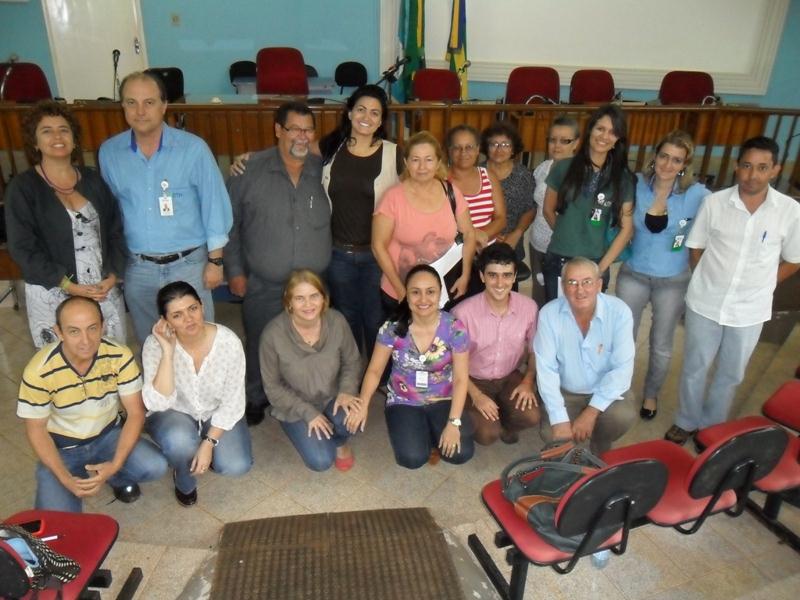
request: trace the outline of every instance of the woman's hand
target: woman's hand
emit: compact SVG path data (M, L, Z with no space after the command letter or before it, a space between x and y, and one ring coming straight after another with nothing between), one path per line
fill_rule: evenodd
M92 299L99 302L105 300L106 296L106 292L101 288L101 284L80 284L70 283L64 291L69 295L74 296L78 296Z
M464 272L456 281L449 291L452 298L456 298L464 295L468 288L470 278L470 274L468 272Z
M238 176L244 174L246 167L246 163L249 159L251 154L250 151L242 154L235 157L233 162L230 167L229 171L231 176Z
M333 426L324 415L320 414L308 423L308 438L315 434L318 440L326 439L330 439L334 431Z
M190 471L194 474L204 474L208 469L212 461L214 446L210 443L202 440L192 460L190 467Z
M354 434L359 431L363 432L366 425L368 414L368 405L359 399L359 405L352 407L350 411L347 415L344 422L346 428L349 433Z
M360 403L360 398L346 393L341 393L336 396L332 413L335 416L340 408L344 411L346 416L349 415L352 410L357 410Z
M174 352L177 341L174 330L172 328L162 316L152 328L152 333L162 348L162 352L171 354Z
M460 452L460 438L461 436L459 428L448 422L443 431L440 438L439 445L440 453L445 457L449 458L455 455L455 453Z

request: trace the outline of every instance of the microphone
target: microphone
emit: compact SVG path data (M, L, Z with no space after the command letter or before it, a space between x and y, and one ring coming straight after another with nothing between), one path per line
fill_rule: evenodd
M395 64L396 68L407 64L411 62L411 58L407 56L401 59L398 58Z
M112 52L112 57L115 67L118 63L120 56L121 53L119 49L114 49Z
M470 66L471 68L471 61L467 60L458 70L458 73L464 73Z

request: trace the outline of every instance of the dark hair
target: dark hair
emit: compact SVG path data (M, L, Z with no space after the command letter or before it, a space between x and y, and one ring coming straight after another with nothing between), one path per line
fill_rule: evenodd
M173 301L189 295L202 304L202 302L195 288L185 281L175 281L164 286L158 291L156 301L159 315L166 317L168 304Z
M369 97L377 100L381 106L381 121L379 126L373 134L373 143L387 138L385 124L388 117L388 101L385 91L377 85L369 84L360 87L353 92L346 102L346 107L342 114L339 126L320 140L320 149L324 161L329 162L342 145L352 139L352 124L349 114L354 108L360 98Z
M744 155L748 150L753 149L767 151L772 154L773 166L778 164L779 145L773 139L765 136L757 136L746 140L740 148L739 153L737 158L737 162L741 160Z
M512 142L512 158L516 157L524 148L521 137L516 128L510 123L503 121L498 121L483 130L481 134L480 151L486 156L488 156L488 148L489 140L494 137L503 136L507 137Z
M168 96L165 81L159 76L152 72L135 71L127 75L122 81L119 86L119 97L121 102L124 101L124 96L123 92L126 85L129 81L136 80L148 80L154 82L158 88L159 92L159 96L162 102L167 102Z
M572 159L558 193L557 213L563 214L569 202L575 201L593 170L592 165L589 140L593 129L599 120L607 116L611 120L614 133L618 138L616 144L609 150L604 163L601 167L601 176L599 187L610 184L612 189L611 226L618 226L622 200L620 193L624 179L628 179L632 185L635 184L635 177L628 167L628 149L627 124L623 111L616 105L608 104L598 108L591 116L583 133L579 150Z
M406 336L411 320L411 312L407 295L400 301L391 318L394 323L394 334L401 338ZM442 281L440 276L434 268L427 264L422 263L414 266L408 271L404 280L404 285L407 287L412 277L421 272L427 273L433 276L441 289L442 285Z
M552 122L548 130L548 136L552 131L553 127L560 126L568 127L572 128L574 133L575 137L580 137L580 127L578 121L574 117L567 115L560 115Z
M480 272L485 273L485 270L489 264L513 265L515 272L518 270L518 260L515 250L509 244L502 242L497 242L486 247L478 256L478 267Z
M290 112L305 116L306 115L310 115L314 124L315 124L315 118L313 113L309 106L302 102L294 101L290 101L280 105L276 112L275 120L281 127L285 127Z
M463 132L467 132L474 136L476 142L480 143L480 134L475 128L467 124L460 124L453 127L447 131L445 141L445 147L449 150L456 134Z
M74 147L71 157L74 162L79 160L81 152L80 143L81 127L67 105L49 100L37 102L24 116L22 122L22 129L24 149L28 161L30 165L40 164L42 157L41 153L36 147L36 130L41 120L45 117L61 117L65 119L71 130L74 143Z
M94 307L98 314L101 324L105 320L99 303L95 300L91 298L80 296L69 296L58 305L55 312L55 317L56 323L60 329L61 327L61 316L64 309L68 306L77 302L82 302Z

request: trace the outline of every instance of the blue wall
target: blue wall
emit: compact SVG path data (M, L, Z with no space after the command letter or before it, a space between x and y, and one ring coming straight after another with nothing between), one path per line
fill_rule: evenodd
M382 65L378 64L379 40L379 3L373 0L240 0L232 2L216 0L141 0L150 65L156 66L178 66L184 71L186 91L201 94L232 93L227 72L228 66L236 60L253 58L260 47L288 45L300 48L308 64L314 65L322 76L332 76L336 65L342 61L356 59L366 64L371 82L379 77ZM52 88L56 88L40 0L31 0L26 3L0 3L0 60L5 60L13 51L23 60L39 63L44 69ZM733 103L755 103L771 107L800 107L800 0L792 0L767 91L763 96L724 95L724 100ZM493 99L504 95L504 84L470 81L470 95L475 98ZM656 96L656 90L623 90L626 98L647 100ZM172 13L180 15L180 25L174 26L171 22ZM562 98L568 97L568 90L562 87Z

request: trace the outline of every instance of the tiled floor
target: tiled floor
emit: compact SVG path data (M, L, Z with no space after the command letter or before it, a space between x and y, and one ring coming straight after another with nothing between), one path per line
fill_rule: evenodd
M350 472L311 473L307 471L276 423L269 420L251 430L255 461L252 472L237 480L209 474L200 481L198 505L188 510L175 503L170 478L144 485L142 498L131 506L114 502L109 490L87 502L87 510L108 513L121 523L120 537L107 561L119 578L105 598L114 597L130 567L141 566L145 577L137 597L148 600L203 597L207 592L215 545L224 522L303 513L417 506L428 506L439 523L452 532L450 538L465 543L468 534L477 531L488 548L495 528L478 498L481 485L497 476L508 462L536 449L542 444L537 431L524 432L519 445L478 448L474 460L459 468L442 463L411 472L394 465L380 408L375 407L366 431L353 441L357 462ZM561 576L548 569L530 568L526 598L567 599L596 598L612 599L769 598L796 598L800 585L800 555L779 544L776 539L747 514L737 519L717 515L694 536L683 536L672 530L649 527L634 530L627 554L613 558L605 571L594 570L588 560L582 560L571 575ZM34 489L34 459L14 410L20 372L33 352L23 312L0 307L0 516L30 507ZM638 423L620 443L661 437L674 414L678 363L674 365L655 421ZM761 343L739 395L747 395L768 368L778 348L773 343ZM479 569L460 551L462 573L471 571L475 594L471 589L466 598L493 598L492 589L474 582ZM240 332L238 306L218 305L218 320ZM634 390L640 390L646 353L639 352ZM784 513L800 532L800 511L784 509ZM493 552L499 565L504 566L502 552ZM645 322L640 333L640 345L648 333ZM681 348L682 333L679 329L675 348Z

